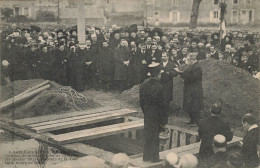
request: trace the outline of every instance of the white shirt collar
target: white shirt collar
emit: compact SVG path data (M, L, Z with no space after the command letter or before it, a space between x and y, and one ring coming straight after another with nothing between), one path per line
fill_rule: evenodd
M165 67L167 65L168 61L167 62L163 62L163 66Z
M259 127L257 126L259 125L255 124L253 125L250 127L249 127L248 131L252 130L253 129Z

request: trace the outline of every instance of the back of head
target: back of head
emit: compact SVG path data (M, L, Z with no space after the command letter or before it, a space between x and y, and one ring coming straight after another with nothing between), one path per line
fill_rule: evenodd
M222 104L220 103L214 103L211 108L211 113L216 115L220 115L222 110Z
M214 153L221 152L225 152L226 150L227 145L225 136L221 135L222 134L218 134L214 136L212 144L213 145L213 149Z
M242 119L243 124L244 123L249 123L247 124L251 125L257 124L257 121L255 117L251 114L245 114Z
M129 158L126 154L122 153L117 153L119 154L115 154L112 160L112 168L128 168L129 162Z
M171 152L167 154L165 158L164 163L163 162L164 167L168 167L168 168L172 167L173 168L177 166L179 159L177 154L173 152Z
M192 154L186 154L184 155L180 158L179 165L181 168L193 168L197 167L198 163L198 159Z

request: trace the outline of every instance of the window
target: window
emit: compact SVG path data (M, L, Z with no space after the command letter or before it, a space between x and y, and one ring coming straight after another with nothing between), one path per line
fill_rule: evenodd
M246 15L246 10L243 10L242 13L242 15Z
M238 4L238 0L233 0L233 4L235 5Z
M107 0L107 4L109 4L109 0Z
M219 3L219 0L213 0L213 4L216 5L220 4Z
M251 5L251 0L246 0L246 5Z
M159 16L159 12L158 12L153 13L157 16L158 14Z
M172 0L172 4L173 8L174 6L178 6L178 0Z
M29 9L28 8L24 8L24 14L25 16L29 16Z
M213 14L214 19L218 19L219 17L219 12L218 11L214 11Z

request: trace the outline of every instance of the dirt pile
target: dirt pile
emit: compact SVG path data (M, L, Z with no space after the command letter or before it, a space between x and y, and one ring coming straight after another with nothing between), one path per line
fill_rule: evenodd
M239 119L246 113L251 112L255 114L259 112L259 97L260 93L259 86L260 82L256 79L250 74L246 71L240 68L235 67L225 62L209 59L211 60L204 60L198 63L202 67L203 73L203 82L204 104L203 115L209 115L209 109L213 103L219 101L223 103L223 115L230 119ZM174 98L170 105L175 107L171 107L171 109L179 109L176 113L180 112L182 108L183 94L183 79L179 77L174 78L173 87L173 96ZM133 104L138 105L139 97L139 84L130 89L125 91L121 94L121 98Z
M3 115L11 117L14 119L18 119L23 118L32 117L51 114L60 114L73 111L77 111L77 110L72 102L71 97L61 92L60 90L62 86L54 82L50 82L51 86L50 88L40 93L35 96L12 107L5 109L1 112ZM33 86L34 86L44 81L45 80L21 80L19 81L15 81L1 88L1 102L2 102L14 96L19 94ZM87 97L87 103L80 105L80 109L84 110L95 107L99 106L99 104L95 102L91 99ZM67 87L68 89L71 87Z

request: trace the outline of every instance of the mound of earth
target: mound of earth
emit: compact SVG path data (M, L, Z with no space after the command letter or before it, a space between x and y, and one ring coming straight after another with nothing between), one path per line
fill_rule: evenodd
M20 103L15 105L14 107L9 107L1 111L2 114L6 116L11 117L15 119L25 118L38 116L52 114L61 114L63 113L77 111L72 101L71 97L67 94L61 93L60 90L63 86L51 81L51 86L49 89L45 90L31 98ZM19 94L33 86L34 86L44 81L45 80L40 80L21 80L12 82L5 86L1 87L1 102L2 102L14 96ZM95 107L100 106L98 103L94 102L91 98L87 98L87 102L80 104L77 106L80 110L84 110ZM70 86L65 88L70 89ZM78 99L73 99L76 100Z
M218 101L219 102L223 103L223 108L222 112L230 121L240 119L244 114L249 112L253 113L258 117L259 107L259 97L260 93L259 86L260 82L256 79L248 72L240 68L234 67L234 66L222 61L209 59L210 60L202 60L199 64L202 68L203 74L203 78L202 85L203 83L204 104L204 108L202 112L203 115L210 115L209 109L210 110L212 104ZM173 85L173 94L174 100L169 104L172 106L171 109L178 109L177 113L182 111L183 91L183 79L178 76L174 78ZM137 85L132 88L121 93L121 97L126 101L135 105L139 105L139 85Z

